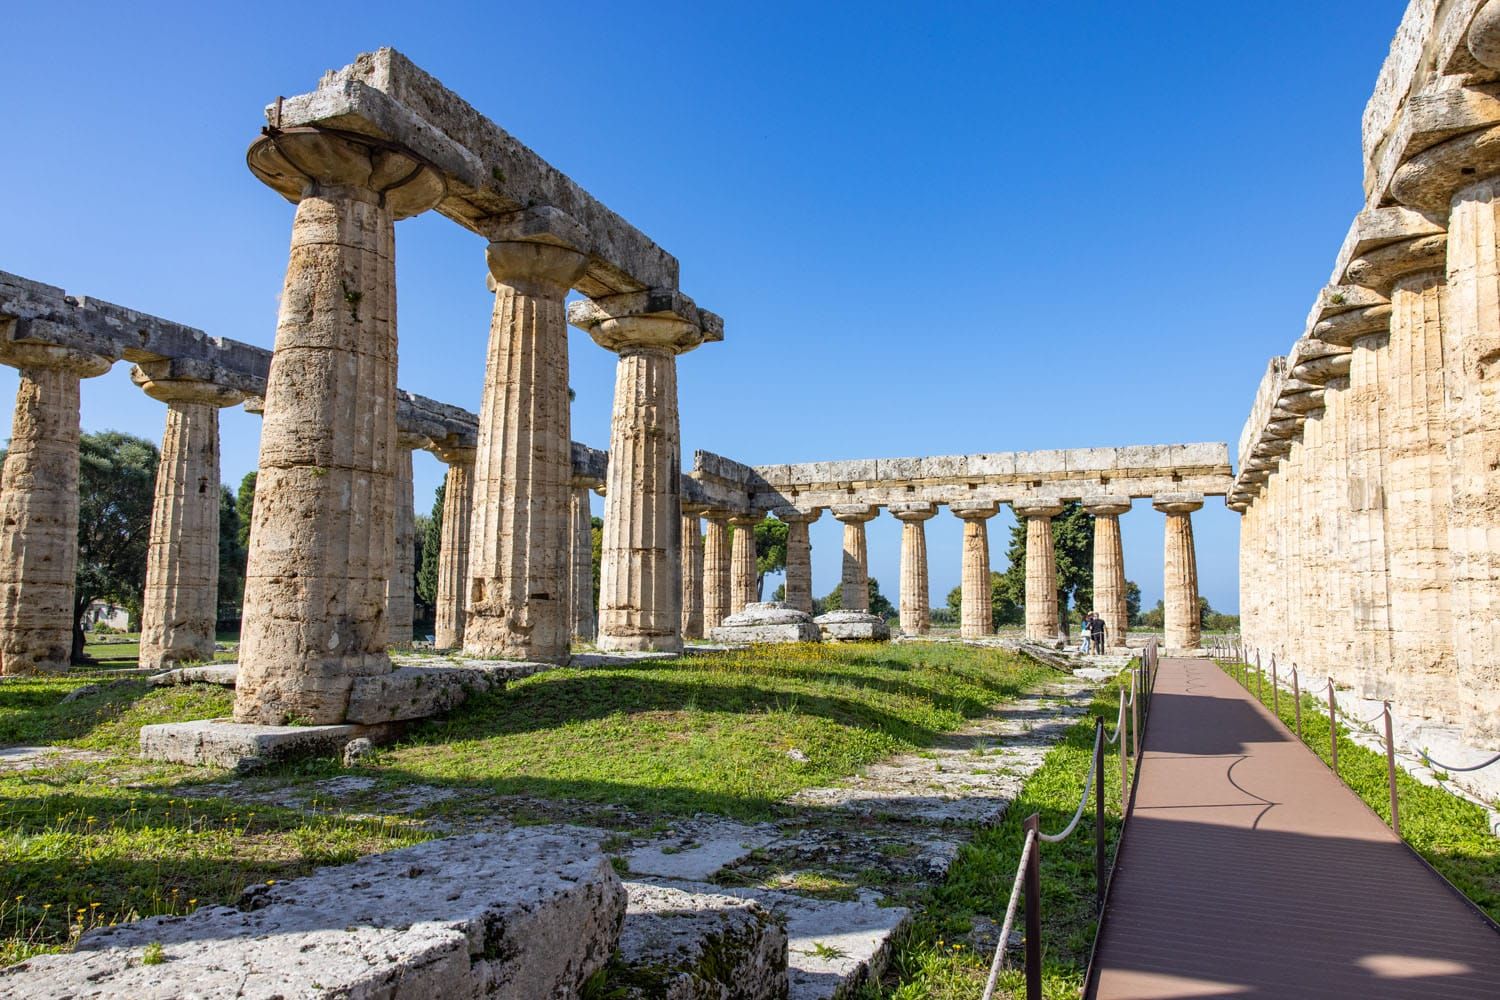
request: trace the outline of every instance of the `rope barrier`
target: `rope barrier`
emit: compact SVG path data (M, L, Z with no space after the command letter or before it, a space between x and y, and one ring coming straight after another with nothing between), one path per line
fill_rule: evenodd
M1095 752L1091 757L1091 762L1083 793L1076 811L1072 819L1065 829L1059 833L1051 835L1039 832L1038 836L1041 841L1048 843L1059 843L1066 839L1076 828L1080 821L1089 798L1095 774L1094 762L1097 758L1097 751L1101 734L1096 734L1095 747Z
M992 1000L999 974L1004 966L1005 953L1019 901L1023 883L1023 878L1031 853L1036 848L1035 832L1028 829L1005 915L983 995L982 1000Z
M1466 767L1456 767L1443 764L1435 760L1428 755L1425 749L1420 749L1418 753L1427 765L1442 771L1460 773L1480 770L1500 761L1500 754L1496 754L1483 763Z

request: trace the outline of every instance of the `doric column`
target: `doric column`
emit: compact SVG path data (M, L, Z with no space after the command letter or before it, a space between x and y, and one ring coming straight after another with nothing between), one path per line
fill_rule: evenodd
M1131 497L1124 495L1099 494L1083 497L1083 510L1094 518L1093 575L1093 609L1104 620L1106 639L1111 647L1125 647L1129 624L1119 515L1131 510Z
M784 604L811 615L813 608L811 557L811 546L808 527L821 516L821 508L805 511L790 507L775 509L774 514L788 525L785 590Z
M1153 497L1153 508L1166 514L1164 575L1165 647L1171 650L1189 650L1198 648L1201 640L1201 621L1199 612L1196 559L1190 514L1202 507L1205 498L1199 493L1171 493Z
M754 513L732 517L730 523L733 528L731 550L731 595L730 606L731 614L738 614L747 604L756 602L757 552L754 534L755 527L761 522L762 517Z
M844 525L843 532L841 594L841 610L867 612L870 608L868 578L868 567L865 524L878 515L878 507L867 505L848 505L831 507L833 517Z
M704 548L701 519L708 505L683 501L681 505L682 530L681 555L681 601L681 633L684 640L704 638Z
M219 467L219 409L242 401L243 394L202 379L178 377L183 365L168 360L135 366L131 378L150 396L168 404L156 481L141 617L140 666L155 669L183 662L211 661L214 655L218 597L220 488Z
M578 223L553 209L525 212L491 228L487 257L495 298L479 424L470 548L464 652L475 657L561 662L568 657L572 630L568 556L572 527L570 483L572 476L567 331L563 304L571 285L582 275L588 259L577 249L587 238Z
M730 511L714 509L703 512L707 525L704 541L704 630L707 635L730 614L730 589L731 555L729 536Z
M392 563L397 349L393 222L434 206L444 192L441 177L388 143L368 147L355 138L323 131L284 133L272 129L253 144L248 155L251 171L298 205L267 386L250 544L234 717L239 723L342 723L353 679L388 672L386 594Z
M604 520L600 605L599 647L610 650L681 650L680 453L676 357L703 342L705 318L689 298L674 290L623 294L578 302L570 306L569 321L587 331L596 343L619 354L612 423Z
M574 478L571 507L572 529L569 544L571 620L572 638L580 642L591 643L596 640L598 618L594 595L593 566L593 541L590 491L602 488L602 483L589 479Z
M902 522L901 574L899 598L900 628L906 635L925 635L930 631L931 623L930 599L930 577L924 523L936 514L937 504L925 502L890 504L890 513Z
M393 566L387 592L387 616L389 628L389 645L393 647L408 647L412 644L415 607L415 528L412 461L413 449L430 447L433 443L425 436L398 432L395 461Z
M0 672L7 675L66 671L71 661L79 507L80 378L101 375L111 367L109 359L57 347L9 342L0 349L0 361L20 370L10 445L0 475Z
M989 544L987 529L987 521L998 512L998 504L993 502L961 501L950 504L952 513L964 522L961 582L961 637L966 638L979 638L994 634Z
M1063 510L1063 505L1051 497L1018 498L1012 505L1017 516L1025 519L1027 532L1025 607L1025 633L1028 640L1050 642L1058 638L1059 618L1056 569L1051 519Z
M471 441L451 441L436 447L435 454L448 465L445 481L436 598L434 639L437 649L457 649L463 645L466 617L465 606L475 463L478 451Z

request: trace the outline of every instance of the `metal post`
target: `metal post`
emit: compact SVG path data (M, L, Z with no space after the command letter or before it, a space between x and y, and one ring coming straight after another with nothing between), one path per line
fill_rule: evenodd
M1329 710L1331 757L1331 763L1333 771L1337 776L1338 770L1337 727L1337 708L1333 680L1330 676L1328 682L1328 694Z
M1131 687L1131 752L1132 758L1138 761L1140 752L1139 742L1140 732L1140 698L1134 674L1133 673ZM1122 754L1124 748L1122 743Z
M1102 913L1106 888L1105 833L1105 801L1103 719L1096 717L1096 736L1094 753L1095 795L1095 829L1096 897L1097 909Z
M1396 769L1393 738L1393 725L1389 701L1385 701L1383 709L1391 816L1391 828L1398 838L1401 834L1398 802Z
M1277 668L1277 663L1273 656L1271 663L1271 674L1273 697L1273 714L1279 719L1279 688Z
M1257 699L1263 701L1264 672L1258 662L1257 667L1257 690L1256 688ZM1274 666L1275 658L1274 652L1271 657L1271 662Z
M1295 712L1295 721L1296 733L1300 741L1302 739L1301 716L1300 689L1300 684L1298 671L1295 662L1292 669L1292 680L1294 692Z
M1041 847L1039 814L1034 813L1024 821L1024 830L1035 833L1034 847L1027 861L1024 882L1024 904L1025 908L1024 941L1026 996L1027 1000L1042 1000L1040 892L1040 859Z
M1125 734L1121 733L1118 740L1120 767L1122 820L1127 813L1128 795L1127 787L1128 781L1128 766L1129 756L1126 751L1126 739ZM1128 729L1132 726L1128 717L1122 712L1120 715L1121 725Z

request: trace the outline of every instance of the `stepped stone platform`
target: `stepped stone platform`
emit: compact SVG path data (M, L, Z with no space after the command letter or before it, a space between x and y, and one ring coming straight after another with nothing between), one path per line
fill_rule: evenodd
M821 632L811 615L780 602L749 603L742 611L725 618L720 625L710 630L711 637L715 642L738 644L814 642L821 640Z
M890 630L883 618L864 612L842 610L830 612L813 619L825 639L832 641L884 641L890 639Z

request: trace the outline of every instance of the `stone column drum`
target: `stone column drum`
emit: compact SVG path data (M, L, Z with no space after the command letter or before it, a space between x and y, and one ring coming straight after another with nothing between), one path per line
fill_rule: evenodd
M468 580L469 535L471 518L476 447L467 444L443 444L436 448L436 455L448 465L445 483L437 583L434 640L437 649L457 649L463 645L466 616L464 599Z
M867 612L870 608L866 535L865 525L878 514L878 507L867 505L832 506L831 511L834 518L844 525L843 534L841 592L841 610Z
M398 433L395 468L393 565L387 593L387 615L389 630L389 645L393 647L411 647L414 635L415 595L415 527L412 462L414 449L431 447L432 442L424 436Z
M699 312L690 299L672 290L617 295L574 303L568 317L600 345L619 355L610 442L601 575L599 646L608 650L681 651L680 446L677 395L677 356L698 346L705 339Z
M966 638L980 638L994 634L990 557L987 521L998 512L998 504L992 502L960 501L950 505L951 512L964 522L961 582L961 637Z
M747 604L756 602L757 554L754 531L762 518L752 513L731 518L730 523L733 527L731 547L731 583L730 614L739 614Z
M937 509L936 503L912 503L892 504L889 508L892 515L902 522L901 572L899 600L900 629L906 635L926 635L931 629L930 595L930 578L925 531L925 522L935 516Z
M234 718L240 723L342 722L354 678L388 672L386 590L391 572L397 352L393 222L436 205L443 193L443 180L419 160L386 144L376 147L324 131L282 133L272 130L252 144L247 161L256 175L298 205L267 386L249 554Z
M80 379L104 374L110 367L109 359L57 347L10 342L0 348L0 361L20 369L10 445L0 475L0 675L66 671L71 661L79 507Z
M704 541L704 627L706 633L719 626L730 613L730 573L731 555L728 526L731 512L723 510L711 510L703 512L707 523Z
M154 670L181 663L211 661L214 655L218 597L220 484L219 463L219 408L241 402L243 394L204 380L174 377L174 362L156 362L134 367L131 377L148 395L167 404L167 415L156 479L141 619L140 666Z
M563 662L569 655L573 619L569 600L572 462L568 386L568 351L564 301L572 285L584 272L588 258L575 248L587 240L581 226L561 213L548 209L522 213L492 228L487 260L496 297L491 322L485 387L480 410L470 549L464 652L475 657Z
M594 595L593 568L593 539L590 490L598 487L598 483L583 483L575 479L572 495L572 530L569 545L569 559L572 577L569 590L572 609L572 636L574 640L591 643L596 639L598 618Z
M1153 508L1166 514L1164 574L1165 648L1172 650L1189 650L1198 648L1201 640L1201 624L1199 612L1196 559L1190 514L1202 507L1204 500L1202 494L1186 493L1161 494L1153 499Z
M1055 553L1050 520L1063 510L1063 504L1051 498L1020 498L1011 504L1017 516L1025 519L1027 531L1025 606L1025 636L1030 641L1052 642L1058 639L1059 617Z
M683 639L703 639L706 635L704 628L703 589L704 551L701 517L708 505L683 502L681 506L682 529L681 556L682 603L681 608L681 634Z
M1129 624L1119 515L1129 511L1132 504L1130 496L1103 494L1083 497L1082 506L1094 519L1093 576L1093 609L1104 621L1107 646L1114 648L1125 648Z
M821 516L821 509L802 511L795 508L783 507L774 511L775 515L788 526L784 603L797 610L811 615L813 608L811 553L809 526Z

